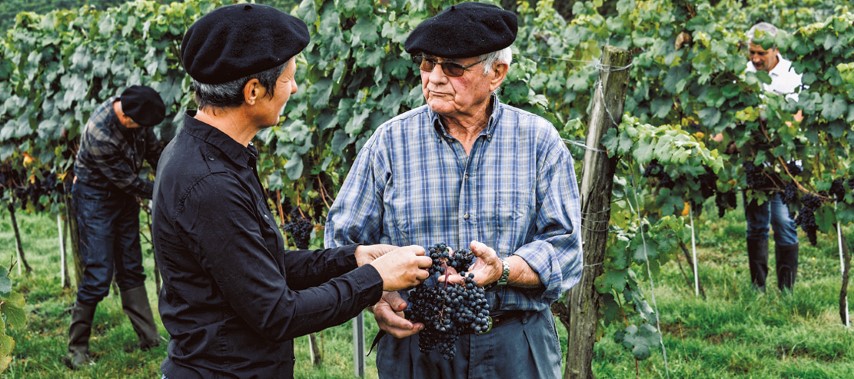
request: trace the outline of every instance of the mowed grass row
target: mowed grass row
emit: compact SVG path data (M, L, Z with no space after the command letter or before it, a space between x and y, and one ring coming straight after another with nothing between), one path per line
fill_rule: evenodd
M768 292L762 295L751 289L744 243L744 222L740 208L719 219L711 208L697 221L699 274L707 299L694 297L689 267L679 253L683 273L675 260L665 265L654 276L655 298L660 317L667 360L659 349L649 360L636 362L630 353L613 341L613 333L625 326L613 325L603 331L594 354L594 375L603 378L665 377L680 378L854 378L854 330L841 325L838 302L840 284L839 259L835 234L819 236L818 247L802 244L799 272L794 294L784 295L777 292L772 243ZM59 359L65 354L70 308L74 301L74 289L62 289L56 218L48 214L29 215L17 212L26 256L34 272L20 277L13 268L12 279L16 289L26 295L30 323L25 330L8 330L16 342L13 363L3 375L9 378L146 378L159 377L159 366L166 353L166 344L147 352L135 351L136 337L122 310L118 293L113 293L99 305L90 347L97 363L80 371L70 372ZM323 363L317 367L311 365L308 338L303 336L295 341L297 358L296 378L354 378L352 334L352 321L319 333ZM0 262L11 262L15 255L15 243L8 212L0 212ZM142 238L149 296L156 311L156 300L151 247ZM650 286L645 267L637 267L637 271L651 306ZM365 316L367 345L377 330L370 314ZM374 354L367 358L366 378L377 378ZM561 344L567 346L566 330L558 322ZM156 317L163 338L169 336ZM844 235L851 236L849 228Z

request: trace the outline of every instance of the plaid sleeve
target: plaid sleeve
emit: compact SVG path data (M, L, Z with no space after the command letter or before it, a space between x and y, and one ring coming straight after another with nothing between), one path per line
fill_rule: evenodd
M324 235L324 242L326 247L331 248L356 243L362 244L379 243L382 233L382 222L383 214L382 199L385 182L384 178L386 173L385 164L380 154L376 154L373 147L378 136L378 131L359 153L342 186L328 214Z
M551 302L557 300L561 294L579 282L582 273L583 261L581 234L580 198L576 180L572 157L559 138L553 138L541 168L537 186L537 199L542 204L536 216L536 230L534 240L520 247L514 254L523 258L539 276L544 286L543 299Z
M141 179L125 157L126 152L129 148L115 136L107 130L106 125L100 125L90 130L91 134L87 148L88 157L101 174L114 185L128 194L150 199L153 191L153 182Z

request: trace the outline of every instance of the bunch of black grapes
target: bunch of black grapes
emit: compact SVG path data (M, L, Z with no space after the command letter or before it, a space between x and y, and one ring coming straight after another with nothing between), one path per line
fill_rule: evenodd
M841 178L834 179L828 192L832 195L835 200L839 202L843 202L845 197L845 192L846 192L844 184L844 180Z
M467 250L456 251L452 255L445 244L438 244L428 249L433 264L429 270L430 278L410 292L409 305L405 312L406 318L414 322L424 323L425 327L419 334L419 347L422 352L428 352L437 349L447 361L455 357L455 344L460 334L469 331L480 333L488 331L490 327L488 304L483 288L476 285L473 279L474 274L467 272L475 259L473 253ZM461 285L438 281L438 277L444 275L447 279L449 267L453 267L464 278L465 283Z
M795 224L800 226L808 236L811 245L815 246L817 242L817 238L816 234L817 228L814 211L821 205L822 201L819 197L811 194L806 194L802 200L802 206L795 219Z
M643 173L643 177L649 178L657 180L657 187L672 189L674 187L675 183L671 177L666 173L663 166L656 160L652 160L645 169Z
M757 166L752 161L747 161L742 164L745 171L747 188L755 190L762 190L771 187L773 184L766 174L762 165Z
M734 209L737 207L737 199L736 192L733 190L725 192L718 192L716 195L715 201L718 211L718 216L722 218L727 210Z
M786 204L795 204L798 200L798 190L796 185L792 182L788 182L784 188L782 196L782 201Z
M293 207L289 214L289 222L286 223L283 228L285 232L289 233L294 239L294 243L298 249L307 249L309 246L313 225L311 221L303 216L297 207Z

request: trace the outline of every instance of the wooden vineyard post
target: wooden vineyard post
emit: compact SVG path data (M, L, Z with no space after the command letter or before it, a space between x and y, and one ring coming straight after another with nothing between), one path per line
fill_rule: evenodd
M605 46L600 61L599 80L595 87L588 130L580 191L582 220L581 230L583 244L584 268L580 282L570 290L567 307L569 321L567 327L569 335L564 378L592 378L592 360L601 300L594 285L594 279L602 274L608 234L612 188L617 161L617 157L608 157L599 141L610 127L617 127L622 116L629 77L628 70L632 57L628 51L610 46Z
M64 195L66 219L68 223L68 230L70 238L70 245L75 271L75 284L78 289L82 282L83 274L83 261L80 256L79 247L79 243L78 226L76 216L76 210L73 205L73 200L72 202L70 191L66 191L65 197Z
M11 222L13 227L16 244L17 258L17 265L18 275L22 275L22 267L26 269L24 270L28 273L32 271L32 269L26 260L23 249L21 236L16 217L14 205L11 201L7 206L11 218Z

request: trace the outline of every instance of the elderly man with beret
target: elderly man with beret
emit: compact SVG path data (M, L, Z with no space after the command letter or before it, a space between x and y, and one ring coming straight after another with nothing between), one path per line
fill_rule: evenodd
M398 248L387 245L362 246L352 245L317 251L287 251L256 170L258 153L251 141L260 130L276 124L290 96L297 92L295 56L309 44L308 29L302 21L266 5L242 4L221 7L196 21L187 31L181 45L181 62L192 80L198 110L186 113L183 128L164 150L158 169L154 192L153 242L164 280L159 302L162 320L171 338L161 372L168 378L256 377L261 378L293 378L294 363L293 338L345 322L379 300L383 292L415 286L427 277L431 261L420 246Z
M96 306L108 293L114 277L120 290L122 306L139 338L139 347L146 350L159 345L160 339L153 317L144 283L144 275L139 237L139 198L151 199L153 183L138 176L145 159L155 168L163 147L155 137L151 127L161 122L165 116L165 105L157 92L150 87L135 85L127 88L120 95L109 99L96 108L82 131L74 168L75 176L72 192L78 226L79 248L84 267L83 278L78 290L69 331L68 353L64 360L69 367L75 369L89 362L89 342Z
M517 22L515 14L487 4L465 3L450 7L418 25L405 41L405 49L416 58L426 105L401 114L381 125L361 150L329 213L325 234L326 245L333 246L349 243L378 243L432 245L443 243L459 249L470 248L480 261L474 264L475 282L486 287L493 327L488 333L463 335L457 340L455 358L447 361L438 351L420 352L417 333L425 326L404 319L406 293L388 293L372 308L380 329L387 333L378 343L377 365L380 378L558 378L561 374L561 354L550 304L580 280L582 266L579 197L571 156L555 128L544 118L501 103L497 92L510 67L512 55L510 46L516 38Z

